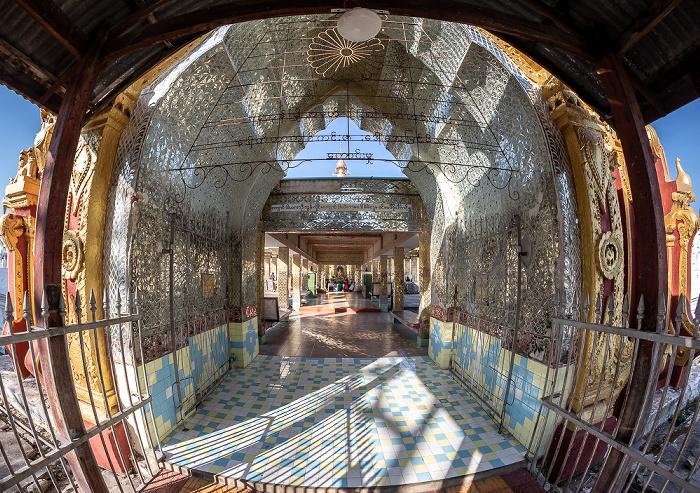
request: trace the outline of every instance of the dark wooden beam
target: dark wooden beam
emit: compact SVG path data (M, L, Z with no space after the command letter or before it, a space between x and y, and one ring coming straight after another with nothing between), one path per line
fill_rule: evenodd
M657 97L649 88L647 85L642 82L639 78L635 76L628 70L628 75L634 87L650 104L661 116L668 114L663 104Z
M174 0L157 0L152 3L137 10L117 25L110 31L109 36L110 38L114 38L133 28L136 24L142 20L147 18L159 9L173 1Z
M155 24L159 21L158 20L153 13L150 13L146 18L149 24ZM139 7L143 8L147 7L146 3L142 0L133 0ZM173 45L171 41L165 41L163 42L168 48L172 49Z
M658 92L662 91L676 81L681 79L685 75L700 66L700 41L687 49L684 53L673 60L671 60L656 73L651 76L647 81L647 86L652 90Z
M604 103L598 95L591 91L591 85L583 83L579 80L559 67L556 63L537 51L537 45L511 36L499 36L506 42L523 53L545 69L551 74L573 90L579 97L593 108L601 110L607 110L607 107L601 108L601 103Z
M14 0L27 12L55 38L75 56L79 57L85 52L88 42L88 38L52 0Z
M52 112L57 113L60 107L61 99L55 95L51 97L43 103L39 102L47 88L29 74L15 70L15 67L5 67L6 61L0 60L0 82L21 96L35 104L39 105Z
M635 221L633 283L639 295L644 295L645 315L642 320L631 320L631 324L638 323L642 331L661 332L663 327L658 326L661 307L668 291L667 260L663 209L654 159L633 87L626 70L617 56L611 53L604 56L598 64L598 71L613 114L615 128L623 149L632 196ZM637 430L636 423L645 421L649 414L659 370L661 353L659 346L649 341L641 341L634 363L633 374L628 384L632 390L629 394L619 417L616 438L626 444L634 443L642 429ZM631 459L617 449L612 448L596 483L597 491L619 491L626 480L631 463Z
M34 74L37 80L42 83L48 85L52 84L56 80L56 76L51 73L40 66L39 64L32 60L13 45L1 38L0 39L0 55L5 55L8 59L12 59L19 65L25 67L27 72Z
M42 300L46 300L49 313L47 317L36 316L37 325L44 328L62 326L63 322L58 312L62 298L62 257L63 225L73 164L86 112L101 65L99 59L100 44L91 47L79 61L76 76L68 87L57 117L42 177L38 201L35 237L33 278L34 282L34 313L42 314ZM66 336L62 335L40 339L39 350L45 388L50 401L53 418L58 433L68 440L84 437L86 431L75 391ZM80 491L101 493L108 491L91 449L89 441L84 441L66 456Z
M521 0L521 2L557 24L573 34L580 34L578 31L561 12L540 0Z
M260 2L254 2L220 5L191 12L163 20L154 25L146 27L132 34L108 39L103 54L105 60L109 61L123 55L148 46L185 35L203 33L223 25L259 19L291 15L328 13L332 7L337 7L337 3L311 2L300 0L292 0L285 2L278 0L267 4L265 10L260 9ZM386 0L380 4L364 7L388 9L392 14L415 16L476 25L497 33L507 34L552 46L579 57L591 60L595 59L593 50L586 39L578 35L567 33L554 27L523 20L517 16L474 5L464 6L448 0L437 0L429 3L418 0Z
M627 51L641 39L669 14L682 0L654 0L642 13L617 39L615 43L617 53L621 54Z
M77 62L75 62L65 71L58 78L46 91L39 101L43 104L47 100L64 86L73 76L73 75L77 70L79 66Z
M199 36L189 36L178 39L174 42L172 50L164 50L160 51L140 60L138 64L133 66L122 76L107 86L98 94L94 95L93 101L94 107L90 109L86 118L88 120L102 111L112 103L115 97L124 91L140 78L149 72L171 54L184 47L193 41L199 38Z

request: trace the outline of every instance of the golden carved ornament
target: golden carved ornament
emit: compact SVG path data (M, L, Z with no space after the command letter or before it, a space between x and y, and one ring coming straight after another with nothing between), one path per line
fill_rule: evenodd
M530 81L538 86L542 86L551 76L543 67L531 59L509 44L505 42L488 32L484 30L479 29L483 35L491 40L500 50L504 52L507 56L523 73Z
M11 183L15 183L23 177L38 178L39 176L39 171L34 147L27 150L21 150L18 161L18 170L15 178L10 180Z
M541 90L553 118L559 125L565 138L571 159L577 193L580 197L579 206L579 222L581 226L582 256L585 264L592 266L584 272L583 287L593 301L602 296L605 279L612 279L612 294L606 301L608 310L614 304L614 311L605 310L604 316L614 325L618 326L622 323L621 310L624 292L624 248L621 209L613 172L624 162L621 155L612 153L614 137L607 125L571 91L558 81L553 79L548 81ZM570 395L574 413L583 417L589 414L595 423L603 418L608 409L604 401L616 398L624 387L630 372L633 347L621 338L611 336L606 350L605 338L595 338L591 332L582 331L583 354L581 370ZM602 215L609 215L610 231L603 232ZM595 310L590 310L588 322L602 323L595 317ZM619 362L620 370L616 379L615 370Z
M655 129L651 125L647 125L645 128L647 133L647 136L655 158L663 158L665 154L663 147L660 142L658 135Z
M79 271L84 267L84 258L82 241L75 231L69 231L64 231L62 250L62 264L66 278L73 280L77 278Z
M598 266L606 279L614 279L621 271L623 263L623 249L622 240L619 235L615 235L610 231L602 233L598 243Z
M670 212L664 217L665 229L667 237L667 245L672 246L675 242L674 232L678 231L678 239L681 250L681 261L680 284L684 287L687 283L687 275L685 275L685 268L688 254L687 249L690 241L694 236L700 225L700 218L690 206L689 204L695 201L695 196L692 189L692 184L690 178L680 165L680 159L676 159L676 165L678 174L678 178L676 179L677 191L672 193L672 197L673 203ZM685 289L681 289L681 292L686 293Z
M0 221L0 234L8 251L14 251L17 246L18 241L25 231L25 225L23 216L17 216L10 214L5 214Z

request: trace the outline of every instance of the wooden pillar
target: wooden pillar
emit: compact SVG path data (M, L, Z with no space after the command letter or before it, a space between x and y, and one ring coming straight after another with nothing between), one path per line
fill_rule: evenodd
M404 264L405 266L404 257L404 248L394 248L394 270L393 293L393 310L400 311L404 309Z
M420 323L417 343L423 347L428 345L430 325L431 293L431 289L430 281L431 277L430 266L430 232L424 231L419 234L419 259L418 259L420 270L418 275L420 284L419 324Z
M300 299L301 281L301 258L299 254L293 254L292 269L292 309L295 311L299 311L301 298Z
M280 247L278 251L277 266L277 281L278 303L280 311L287 311L289 307L288 278L289 264L289 247Z
M73 163L89 103L101 66L99 55L101 43L97 43L81 58L76 62L75 74L66 91L57 119L47 157L38 200L35 240L34 293L34 314L42 313L42 298L48 305L49 315L45 318L37 316L36 325L46 328L63 326L59 312L59 303L62 299L62 262L63 224ZM51 405L51 410L58 433L67 438L79 438L86 433L73 382L66 337L61 335L39 340L38 344L44 383ZM82 491L94 493L106 492L107 488L91 449L89 441L85 441L68 454L67 458L77 484Z
M607 54L598 63L598 72L611 107L618 137L621 142L627 168L636 220L635 224L633 284L638 294L644 296L645 316L641 323L641 330L655 333L661 303L667 292L667 256L662 204L653 156L633 86L626 71L615 54ZM619 418L617 439L630 444L636 440L643 427L635 434L635 425L638 421L645 422L649 414L659 368L662 346L655 347L650 341L640 341L630 386L634 391L630 393ZM624 483L632 461L617 449L612 449L596 483L598 491L618 491ZM630 320L630 326L635 326L636 320Z

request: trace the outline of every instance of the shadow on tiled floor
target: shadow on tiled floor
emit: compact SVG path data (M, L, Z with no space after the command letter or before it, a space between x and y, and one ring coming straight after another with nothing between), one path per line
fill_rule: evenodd
M524 449L512 436L498 434L498 427L465 390L427 357L385 358L296 358L260 355L247 369L230 374L185 424L163 441L168 463L212 477L233 478L258 483L316 487L360 487L393 486L435 481L487 472L521 463Z

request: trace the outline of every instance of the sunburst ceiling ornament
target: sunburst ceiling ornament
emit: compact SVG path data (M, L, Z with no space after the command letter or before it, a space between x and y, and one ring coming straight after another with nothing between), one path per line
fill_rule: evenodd
M329 77L339 70L355 66L370 59L383 50L383 43L376 38L361 42L355 42L342 38L335 27L322 32L311 41L307 59L318 75Z

